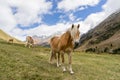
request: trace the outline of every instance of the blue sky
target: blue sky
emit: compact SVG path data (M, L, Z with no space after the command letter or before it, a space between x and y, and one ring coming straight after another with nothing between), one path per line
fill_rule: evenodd
M97 5L93 6L87 6L87 8L83 10L77 10L73 12L74 11L62 12L63 11L60 12L58 11L57 6L57 2L54 1L56 0L53 0L53 4L52 2L53 5L53 9L52 7L51 12L57 11L55 13L51 14L45 14L43 18L43 22L44 22L48 25L53 25L58 22L60 21L60 16L64 16L63 20L64 19L66 21L70 21L69 16L70 13L72 13L74 14L74 17L75 15L78 20L80 17L80 20L84 20L86 17L92 13L99 12L103 10L102 8L102 4L103 6L106 2L106 0L101 0ZM73 23L76 21L72 21Z
M81 33L85 33L92 28L93 28L106 18L108 16L120 8L120 0L0 0L0 14L1 12L0 19L0 29L4 30L7 33L21 40L25 40L25 38L27 35L34 36L32 35L42 36L44 35L49 36L54 34L58 32L60 32L62 33L73 24L78 25L76 24L80 24L80 31ZM114 4L116 5L113 5Z

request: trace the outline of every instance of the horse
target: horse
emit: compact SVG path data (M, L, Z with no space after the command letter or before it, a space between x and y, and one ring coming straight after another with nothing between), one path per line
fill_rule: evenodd
M51 54L50 58L50 62L52 62L53 58L57 59L57 67L61 66L60 65L60 57L61 55L62 63L62 68L64 73L66 70L65 66L64 65L64 61L65 63L64 58L64 54L67 53L68 54L69 66L69 70L72 75L74 73L72 69L72 53L70 52L72 52L74 48L74 44L75 42L79 43L80 35L80 31L79 30L80 24L76 25L72 24L71 28L70 28L63 34L59 37L57 36L52 37L50 40ZM57 58L56 56L57 53Z
M13 40L12 38L8 40L8 43L13 43L14 39Z
M29 49L31 45L33 48L34 45L34 41L32 37L31 36L27 36L26 38L26 42L25 47L27 47L28 45Z

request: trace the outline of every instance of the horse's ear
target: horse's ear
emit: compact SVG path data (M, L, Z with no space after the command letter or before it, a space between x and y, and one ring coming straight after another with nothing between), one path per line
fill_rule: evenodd
M71 29L75 28L74 27L74 24L73 23Z
M80 25L79 23L77 28L81 27L80 26Z

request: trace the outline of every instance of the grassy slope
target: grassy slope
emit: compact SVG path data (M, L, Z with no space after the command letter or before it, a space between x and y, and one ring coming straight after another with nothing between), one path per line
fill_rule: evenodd
M14 38L7 34L3 31L0 29L0 39L2 39L6 41L7 41L12 38L15 40L12 42L17 43L23 43L21 41L16 39L17 38Z
M94 54L85 54L81 52L74 52L73 57L73 69L75 73L74 75L70 75L68 72L64 73L62 73L62 71L61 67L57 68L55 64L49 64L49 60L48 62L49 56L50 55L49 52L50 52L49 48L37 47L33 49L29 49L24 47L24 45L12 44L8 44L3 41L0 40L0 80L120 80L120 55L100 54L102 55Z

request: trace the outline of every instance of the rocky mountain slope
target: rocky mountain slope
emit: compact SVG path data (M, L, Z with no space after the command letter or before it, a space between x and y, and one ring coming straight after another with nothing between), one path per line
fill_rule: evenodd
M53 34L48 36L49 35L44 35L38 36L36 35L32 36L36 45L38 45L46 47L50 47L49 43L50 39L54 36L59 36L63 33L61 32L57 32Z
M87 51L85 52L90 51L99 53L101 52L116 53L120 53L120 10L117 11L109 16L107 17L109 18L107 18L97 26L93 29L92 29L85 34L83 34L80 40L80 47L76 50L83 51Z

